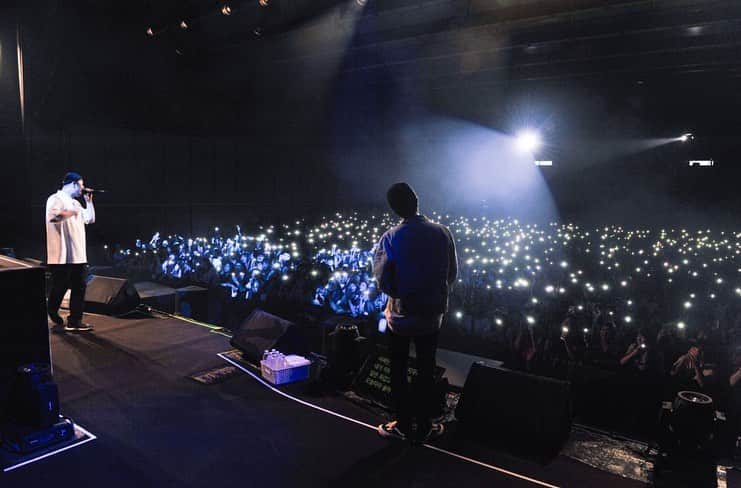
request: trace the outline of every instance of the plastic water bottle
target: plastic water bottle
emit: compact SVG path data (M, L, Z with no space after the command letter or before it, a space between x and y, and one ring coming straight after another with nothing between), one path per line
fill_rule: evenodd
M285 356L281 352L274 350L272 358L272 362L271 369L275 370L279 370L285 368Z

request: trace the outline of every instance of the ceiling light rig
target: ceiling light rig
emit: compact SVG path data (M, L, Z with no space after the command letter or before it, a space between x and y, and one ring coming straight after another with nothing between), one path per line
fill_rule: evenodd
M147 27L145 32L147 36L153 38L159 36L168 30L168 25L151 25Z
M227 16L231 15L232 11L232 10L229 4L226 4L221 7L221 13L226 16Z

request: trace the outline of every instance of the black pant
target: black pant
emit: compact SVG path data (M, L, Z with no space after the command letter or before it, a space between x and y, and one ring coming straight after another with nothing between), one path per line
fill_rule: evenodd
M434 382L435 360L439 331L430 334L410 337L396 334L391 331L391 390L393 406L397 416L397 426L402 432L410 433L413 420L417 422L418 431L424 434L430 428L435 399L434 390ZM410 341L414 341L416 353L416 360L418 375L415 380L415 387L414 394L410 394L410 386L407 380L407 372Z
M87 283L87 264L61 264L59 265L49 265L51 273L51 289L49 293L47 308L49 316L53 318L58 316L58 311L64 295L69 288L71 293L69 304L70 312L67 323L78 324L82 321L85 292Z

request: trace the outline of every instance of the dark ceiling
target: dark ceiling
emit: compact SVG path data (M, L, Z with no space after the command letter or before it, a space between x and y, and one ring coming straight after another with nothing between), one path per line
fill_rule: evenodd
M556 86L587 97L606 97L608 104L637 104L662 114L660 123L673 118L703 119L715 128L741 127L739 84L741 80L741 2L737 0L566 0L368 0L361 6L354 0L270 0L265 8L255 0L230 1L200 0L66 1L48 0L21 9L32 79L28 86L38 114L58 113L63 94L82 89L90 106L117 97L120 105L111 112L143 108L171 120L187 118L188 113L206 117L209 107L228 119L231 108L279 112L297 102L324 96L327 91L356 86L373 93L372 103L379 103L378 94L445 99L463 112L479 109L489 93L548 90ZM221 6L230 5L231 16L221 15ZM282 94L281 102L267 95ZM145 35L150 26L155 36ZM188 29L178 26L185 19ZM686 125L683 119L672 125Z
M632 77L636 82L657 77L711 75L718 80L741 79L741 3L736 0L651 0L615 1L593 0L550 1L419 0L395 1L368 0L364 8L356 7L354 0L340 1L273 0L263 9L256 0L232 2L233 14L227 18L218 13L218 2L190 2L208 8L204 11L191 6L191 30L177 29L176 22L188 16L157 2L158 7L141 10L143 25L148 15L156 30L168 27L161 37L175 37L195 55L236 51L290 71L334 58L338 49L344 53L343 76L422 80L439 87L464 76L479 82L571 78L613 74ZM322 31L302 50L293 34L299 26L321 21ZM353 36L349 46L336 42L348 32ZM253 33L257 27L264 31L260 39Z

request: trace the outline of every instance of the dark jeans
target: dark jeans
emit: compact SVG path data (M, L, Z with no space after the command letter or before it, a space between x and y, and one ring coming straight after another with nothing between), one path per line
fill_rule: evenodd
M48 313L50 317L57 317L59 308L67 289L71 289L71 294L69 303L70 313L67 321L72 324L78 324L82 321L85 294L86 288L87 268L87 264L62 264L60 265L48 265L51 272L51 288L48 299Z
M439 331L430 334L410 337L396 334L391 331L391 391L394 410L397 416L397 427L403 432L407 433L411 431L412 422L416 420L419 432L424 433L431 427L431 417L434 406L434 382L435 360ZM407 380L407 370L410 341L414 341L416 353L416 361L418 372L413 392Z

